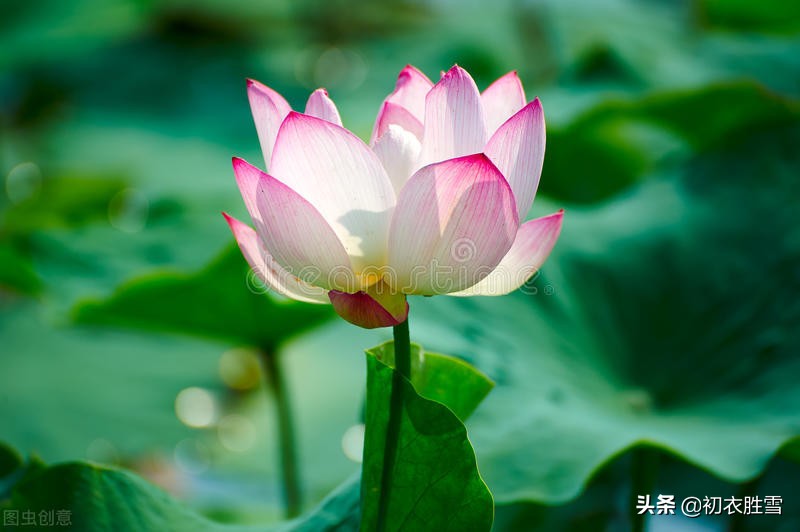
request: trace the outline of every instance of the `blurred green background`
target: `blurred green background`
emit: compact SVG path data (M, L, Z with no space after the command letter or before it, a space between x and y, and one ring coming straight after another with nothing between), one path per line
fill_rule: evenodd
M800 430L800 141L800 4L785 1L695 0L392 1L93 0L0 3L0 381L0 442L49 463L84 459L129 467L202 513L227 522L265 523L281 519L275 412L256 355L258 349L280 353L295 414L305 509L312 506L359 468L359 426L364 392L364 349L386 339L386 332L364 331L333 319L326 308L295 305L259 293L219 212L224 210L247 220L229 165L233 154L258 164L261 157L247 101L244 78L255 78L280 91L297 110L315 87L326 87L340 110L345 126L367 139L377 110L404 64L414 64L434 79L455 62L468 69L482 89L506 71L517 69L530 99L540 96L548 121L548 146L541 186L531 217L566 208L565 229L554 254L525 293L501 298L411 300L411 338L430 348L465 358L496 380L498 386L468 424L480 468L497 501L497 530L624 530L636 462L659 463L655 492L688 495L783 495L783 516L651 519L652 530L799 530Z

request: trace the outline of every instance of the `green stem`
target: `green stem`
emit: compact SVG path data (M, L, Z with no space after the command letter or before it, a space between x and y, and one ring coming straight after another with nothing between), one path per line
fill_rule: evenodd
M632 450L631 462L632 478L630 500L630 512L631 528L633 532L644 532L645 528L647 513L639 514L637 510L637 499L639 495L645 496L651 495L655 487L659 464L659 459L658 452L653 449L645 447L638 447ZM655 503L651 499L651 505Z
M295 436L291 413L290 400L285 385L281 365L276 352L269 350L261 350L261 356L268 390L272 393L275 402L278 425L278 431L280 459L285 514L288 519L299 515L301 507L301 500L298 467L298 459L296 451Z
M393 328L394 341L395 369L403 376L410 381L411 377L411 365L410 342L410 337L408 320L407 320Z
M387 524L386 520L393 482L393 476L396 464L398 444L403 413L404 399L404 378L410 380L411 372L410 338L408 320L394 327L394 344L395 370L393 374L389 410L389 415L384 452L384 460L381 481L381 490L378 514L377 530L382 532L386 530Z

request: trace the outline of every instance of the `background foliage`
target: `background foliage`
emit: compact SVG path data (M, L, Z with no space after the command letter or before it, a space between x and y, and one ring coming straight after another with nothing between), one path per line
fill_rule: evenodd
M782 494L784 515L748 519L708 518L692 523L710 529L794 530L800 528L800 507L796 494L800 448L800 224L800 159L800 13L794 2L719 0L505 0L500 2L387 0L380 2L322 1L43 0L0 4L0 302L0 442L0 506L64 506L63 493L42 488L56 483L102 491L109 508L131 494L163 521L114 523L118 526L190 529L279 522L281 512L274 434L277 422L262 383L256 350L279 351L296 408L305 509L323 509L283 528L351 527L357 508L358 437L366 388L363 349L386 340L386 332L366 332L332 319L327 309L278 301L252 283L219 212L246 216L229 165L231 155L260 160L243 81L255 77L282 92L300 110L309 91L324 85L339 106L345 125L366 139L380 103L407 62L432 76L458 61L483 87L510 69L518 69L529 97L540 96L548 118L548 148L540 191L531 216L566 208L564 235L542 273L525 291L505 298L412 300L412 338L428 348L464 358L495 380L496 387L467 423L482 474L498 503L495 529L616 530L625 526L632 465L641 452L660 462L655 491L685 495ZM687 523L677 517L652 520L659 530L683 530ZM74 463L46 468L45 464L88 459L104 465Z

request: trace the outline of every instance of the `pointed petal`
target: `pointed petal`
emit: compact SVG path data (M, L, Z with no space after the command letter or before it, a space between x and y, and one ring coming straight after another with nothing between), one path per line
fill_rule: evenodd
M312 285L328 289L352 290L359 289L351 269L349 258L337 236L319 212L307 201L285 184L240 159L233 159L234 170L240 182L250 182L258 178L256 201L260 219L254 220L259 235L277 263L289 273Z
M420 71L411 65L407 65L399 74L394 91L387 97L385 101L395 104L405 109L415 118L420 122L423 122L425 115L425 102L426 96L433 86L433 83Z
M328 295L335 311L348 322L368 329L398 325L407 319L408 311L408 306L405 295L396 292L392 293L386 283L378 282L367 290L351 294L337 291L330 291Z
M396 279L386 280L401 292L429 295L462 290L477 283L492 271L511 247L519 224L513 194L503 176L483 154L476 154L424 167L415 174L401 191L390 231L389 244L389 264Z
M482 152L487 140L485 121L479 92L473 80L467 72L458 66L453 66L431 90L426 97L426 106L420 166L461 156Z
M290 106L282 96L272 89L252 79L247 79L247 85L248 97L252 113L267 168L269 168L273 148L279 128L283 120L291 110Z
M384 102L379 113L371 138L370 145L374 145L386 132L390 126L398 126L411 133L419 140L422 140L423 126L422 122L413 116L408 110L401 106L390 102Z
M316 117L337 125L342 127L342 122L338 110L325 89L320 88L313 92L308 99L305 110L305 114Z
M503 174L514 192L520 220L525 218L533 202L541 174L545 150L545 123L541 104L537 98L517 113L500 127L489 141L485 149L486 154Z
M393 124L386 132L374 145L373 150L377 155L388 175L394 187L394 191L398 194L414 171L418 160L421 146L417 137L408 131Z
M513 245L509 251L494 271L477 284L462 291L449 294L455 296L472 296L476 295L493 296L505 295L519 288L542 266L552 250L560 234L563 218L563 210L553 214L526 222L520 227Z
M257 202L258 189L260 181L261 172L249 171L236 171L239 159L233 156L232 161L236 181L247 210L254 224L257 228L262 227L262 223L261 215L258 209Z
M507 120L526 105L526 97L522 85L516 71L512 71L493 82L481 95L486 121L487 131L490 136Z
M298 113L290 113L281 126L273 155L271 175L291 188L317 209L338 236L351 259L354 268L359 271L371 264L385 264L386 242L391 214L395 203L394 189L379 159L369 147L347 130L323 120Z
M255 230L244 223L224 213L222 213L231 229L241 251L249 265L259 278L263 282L271 289L287 297L300 301L312 303L329 303L326 291L321 288L310 285L292 275L280 266L267 251Z

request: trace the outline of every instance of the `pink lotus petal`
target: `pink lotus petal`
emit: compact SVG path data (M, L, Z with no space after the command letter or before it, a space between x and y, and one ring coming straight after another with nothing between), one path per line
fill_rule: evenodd
M417 119L421 124L424 121L425 113L425 102L426 96L433 86L433 83L421 72L411 65L407 65L399 74L394 91L387 97L385 101L395 104L409 111L413 117Z
M287 297L300 301L312 303L328 303L329 301L325 290L308 284L288 272L279 265L267 251L255 230L244 223L224 213L223 214L232 231L241 251L249 265L263 283L269 288Z
M392 124L385 133L377 141L373 146L373 150L379 158L391 181L397 194L398 194L416 168L421 146L417 137L407 130Z
M282 96L272 89L252 79L247 79L247 86L248 98L266 165L269 168L273 148L279 128L283 120L291 110L290 106Z
M563 218L563 210L556 213L526 222L520 227L513 245L494 271L477 284L462 291L449 294L455 296L472 296L476 295L493 296L505 295L519 288L542 266L552 250L560 234Z
M526 105L526 97L520 80L515 70L501 77L493 83L480 95L484 108L488 135L490 136L509 118Z
M247 210L255 226L260 229L263 224L257 201L258 190L262 172L248 171L236 172L239 159L235 157L232 160L235 172L234 172L236 181Z
M338 236L351 259L354 268L359 271L371 264L383 264L386 256L386 237L395 199L394 189L380 161L373 151L354 135L345 129L320 119L297 113L290 113L281 126L273 153L271 175L294 190L318 210Z
M386 132L392 125L398 126L415 135L418 140L422 140L423 129L423 125L421 121L416 118L405 108L399 105L386 101L382 106L375 124L370 143L370 145L374 145Z
M426 106L420 166L466 155L482 152L487 140L483 107L477 87L468 73L458 66L453 66L431 90L426 97Z
M514 193L520 220L525 218L533 202L541 174L545 150L545 123L541 104L537 98L517 113L500 127L489 141L485 149L487 155L507 179Z
M248 183L258 179L256 202L260 219L255 219L258 234L276 262L290 274L312 285L328 289L352 290L358 287L348 256L337 236L319 212L308 202L288 186L244 161L236 158L232 162L239 182Z
M338 110L325 89L320 88L314 91L310 96L307 102L305 110L305 114L316 117L337 125L342 127L342 122Z
M351 294L337 291L330 291L328 295L335 311L343 318L349 322L368 329L398 325L407 319L408 307L405 296L398 293L391 293L389 287L381 281L367 290Z
M513 194L505 179L485 155L477 154L424 167L411 177L400 193L389 236L389 263L396 278L389 283L401 292L429 295L462 290L477 283L494 269L512 245L519 224Z

